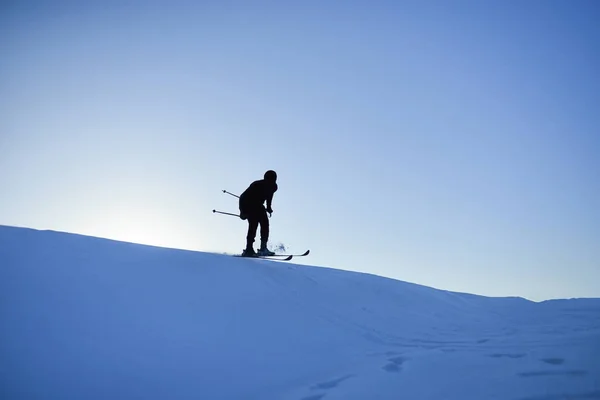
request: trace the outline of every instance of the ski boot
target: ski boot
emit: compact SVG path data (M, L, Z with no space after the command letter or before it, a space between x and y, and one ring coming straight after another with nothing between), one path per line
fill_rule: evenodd
M258 256L254 249L251 247L244 249L241 256L244 257L256 257Z
M258 255L261 256L274 256L275 254L275 253L267 249L267 245L266 242L261 242L261 246L258 252Z

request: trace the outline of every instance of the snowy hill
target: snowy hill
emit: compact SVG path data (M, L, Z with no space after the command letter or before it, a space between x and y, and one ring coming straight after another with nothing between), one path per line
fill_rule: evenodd
M277 262L153 247L63 233L0 226L0 399L276 399L289 400L379 399L524 400L600 399L600 299L572 299L535 303L519 298L492 298L449 292L366 274Z

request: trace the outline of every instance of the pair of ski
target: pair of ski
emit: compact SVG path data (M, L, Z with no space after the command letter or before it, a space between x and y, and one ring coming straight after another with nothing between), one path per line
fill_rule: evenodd
M310 252L310 250L308 250L302 254L277 254L270 256L262 256L258 255L246 257L247 258L256 258L269 259L281 261L289 261L294 257L300 257L307 256ZM246 256L239 255L239 257L244 257Z

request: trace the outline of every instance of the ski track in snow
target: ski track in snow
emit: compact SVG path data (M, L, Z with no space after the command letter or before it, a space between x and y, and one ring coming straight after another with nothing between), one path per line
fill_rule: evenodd
M496 399L523 400L600 399L600 299L557 300L535 303L517 298L492 298L444 291L372 275L269 261L145 246L61 233L0 226L0 326L0 399L269 399L278 400L429 399L468 400Z

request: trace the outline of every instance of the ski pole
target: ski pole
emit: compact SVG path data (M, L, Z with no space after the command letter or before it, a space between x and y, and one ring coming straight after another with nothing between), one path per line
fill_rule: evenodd
M226 190L222 190L224 194L225 193L228 194L237 198L239 198L239 196L229 192Z
M240 216L241 215L226 212L218 211L213 209L213 213L217 213L227 215L234 216L239 218Z

